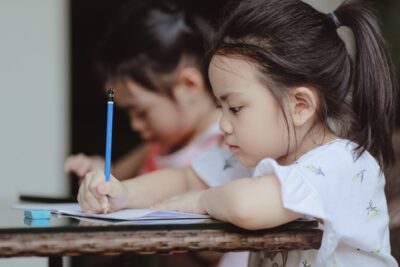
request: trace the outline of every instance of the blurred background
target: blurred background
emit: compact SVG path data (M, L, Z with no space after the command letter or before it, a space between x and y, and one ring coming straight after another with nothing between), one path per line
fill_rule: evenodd
M105 131L106 99L94 67L94 49L104 33L108 23L118 9L128 1L90 0L0 0L0 79L2 83L0 113L1 128L0 139L0 165L2 172L1 199L11 199L16 202L19 194L24 193L60 196L76 194L76 180L64 173L63 168L65 157L72 153L83 152L90 155L104 153ZM398 74L400 69L400 0L377 0L373 3L378 10L385 35L392 51ZM140 137L131 131L126 115L117 109L114 118L113 149L113 158L116 159L141 142ZM175 0L188 8L203 15L214 24L221 19L218 15L228 0L186 1ZM29 259L0 259L0 266L45 266L48 260L39 258ZM331 11L342 1L338 0L307 0L311 4L325 12Z

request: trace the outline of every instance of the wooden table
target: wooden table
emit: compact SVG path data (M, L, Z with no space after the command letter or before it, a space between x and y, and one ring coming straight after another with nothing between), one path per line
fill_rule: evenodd
M96 222L87 222L74 218L62 216L61 217L53 216L49 224L40 226L31 226L32 222L24 222L23 211L6 208L1 211L4 216L0 225L0 257L44 256L49 257L49 266L62 266L62 256L73 256L91 254L114 255L132 252L149 254L154 253L166 253L196 251L217 251L222 252L252 250L250 251L267 250L272 253L285 250L319 248L322 235L321 231L315 228L317 222L305 221L296 221L280 227L271 229L254 231L247 231L228 224L209 219L189 224L171 224L165 221L161 224L147 224L150 222L132 222L128 224L122 224L104 221Z

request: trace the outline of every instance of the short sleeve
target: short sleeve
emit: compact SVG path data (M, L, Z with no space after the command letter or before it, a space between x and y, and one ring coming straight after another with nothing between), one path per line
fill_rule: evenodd
M257 166L254 172L254 177L258 177L268 175L276 175L281 185L281 192L283 205L285 208L300 214L310 216L317 218L326 219L322 200L317 190L308 180L304 178L303 174L298 170L298 166L295 164L288 166L280 166L274 159L263 159Z
M235 158L231 152L226 149L222 148L215 148L207 151L201 154L193 160L191 166L194 171L208 186L213 187L221 185L229 182L239 178L252 177L252 169L242 166Z
M358 146L347 140L338 139L313 149L300 157L292 165L282 166L273 159L267 158L262 160L255 168L254 177L258 177L270 175L275 175L281 184L281 194L283 206L290 210L303 215L322 219L323 223L319 225L323 232L321 244L316 257L316 266L334 266L334 262L342 263L342 266L353 266L355 261L360 266L393 266L393 260L390 256L390 252L388 220L386 201L384 193L384 177L375 159L367 151L357 158L354 157L354 149Z

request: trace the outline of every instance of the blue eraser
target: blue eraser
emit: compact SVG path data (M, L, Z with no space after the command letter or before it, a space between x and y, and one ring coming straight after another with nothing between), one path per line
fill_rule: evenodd
M45 227L50 226L50 224L51 220L47 219L37 219L33 220L29 218L25 217L24 219L24 223L27 225L34 227Z
M25 210L24 212L24 216L27 218L34 220L41 219L50 219L51 213L49 210Z

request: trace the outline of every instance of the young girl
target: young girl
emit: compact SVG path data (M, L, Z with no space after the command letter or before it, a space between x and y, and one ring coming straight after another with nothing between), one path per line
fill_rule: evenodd
M180 167L189 165L193 157L210 147L219 146L222 141L222 136L217 124L219 113L215 108L214 102L210 94L201 62L204 56L204 45L210 34L208 24L198 16L194 16L172 4L151 2L146 3L132 3L124 7L111 25L98 50L97 57L100 69L106 79L106 88L115 87L115 104L126 111L130 118L132 129L140 134L143 140L149 143L146 150L144 162L138 159L137 153L131 153L113 165L113 172L121 179L131 178L137 174L136 162L143 162L139 168L142 173L165 167ZM88 156L82 154L68 157L64 169L83 178L88 171L104 169L104 159L100 156Z
M105 208L116 210L124 208L152 206L156 208L190 212L207 213L220 220L230 222L245 229L258 229L274 227L302 217L316 218L323 233L321 247L317 250L293 251L269 256L268 252L252 253L249 264L253 266L337 266L398 266L390 253L387 206L384 191L385 178L382 171L392 160L391 136L393 128L396 94L396 83L391 61L373 13L363 4L346 2L331 14L320 13L304 2L296 0L249 0L238 5L225 22L212 46L209 64L209 76L216 100L223 113L220 124L227 145L242 165L255 168L252 178L241 178L226 184L209 189L197 181L206 181L214 177L230 178L229 172L234 173L235 166L227 159L224 150L214 150L194 160L192 167L184 170L166 170L155 173L146 180L161 181L161 177L178 185L160 197L145 196L149 193L142 177L122 183L114 179L106 185L103 173L88 173L78 195L80 206L86 211L101 212ZM343 26L349 27L355 35L357 53L353 63L336 29ZM188 183L179 183L186 176ZM109 202L105 194L111 195ZM197 191L185 193L189 189Z

